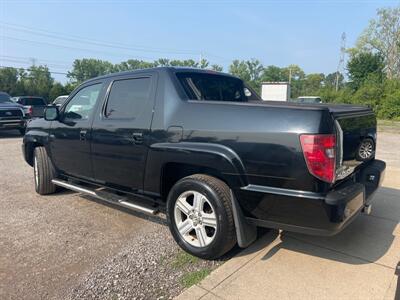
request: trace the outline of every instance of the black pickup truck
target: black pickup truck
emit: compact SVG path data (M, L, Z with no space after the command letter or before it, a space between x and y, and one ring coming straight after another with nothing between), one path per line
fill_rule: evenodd
M34 169L36 191L41 195L53 193L61 187L87 194L102 200L145 213L165 212L172 235L181 247L196 256L211 259L221 256L236 244L244 248L255 240L257 226L320 235L332 235L339 232L363 211L369 211L372 196L383 180L385 163L375 159L376 131L376 119L370 108L345 105L282 103L263 101L239 79L230 75L211 71L180 68L157 68L114 74L89 80L78 87L61 107L51 106L46 108L45 119L34 120L29 123L22 147L25 159Z

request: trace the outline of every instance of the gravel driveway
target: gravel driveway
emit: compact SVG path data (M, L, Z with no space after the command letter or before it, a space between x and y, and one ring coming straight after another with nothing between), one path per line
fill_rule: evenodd
M20 147L22 139L16 134L0 132L0 295L0 299L79 299L91 297L110 299L146 299L169 298L180 293L184 286L181 279L184 275L197 270L211 270L220 262L208 262L188 257L176 246L162 218L152 218L138 213L134 213L108 206L73 192L66 191L50 196L39 196L34 191L32 168L23 161Z

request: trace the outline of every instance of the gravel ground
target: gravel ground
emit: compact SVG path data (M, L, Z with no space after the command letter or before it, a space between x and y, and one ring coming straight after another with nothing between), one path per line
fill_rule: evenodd
M181 276L195 270L212 269L220 263L197 260L193 263L188 263L178 268L171 264L182 252L174 242L162 218L153 218L100 203L73 192L66 191L49 196L38 196L34 191L32 168L23 161L20 145L21 139L18 133L0 132L0 299L82 299L91 297L105 299L156 299L162 296L166 298L179 294L184 288L180 281Z
M132 241L116 255L106 260L106 262L85 276L80 284L73 289L67 299L86 299L90 298L101 299L170 299L180 294L183 288L182 284L180 280L184 275L197 270L206 269L212 270L219 265L222 261L206 261L193 258L195 262L185 262L177 267L174 263L180 255L185 255L175 243L171 237L166 226L161 227L152 224L153 230L145 235L143 235Z

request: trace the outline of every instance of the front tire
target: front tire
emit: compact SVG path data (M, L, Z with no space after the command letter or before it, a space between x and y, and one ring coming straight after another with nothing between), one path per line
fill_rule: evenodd
M56 190L56 185L52 184L52 179L56 179L56 173L53 165L44 147L36 147L34 151L33 163L34 169L34 175L35 189L38 194L42 195L53 194Z
M236 242L236 238L229 187L222 181L212 176L200 174L197 174L180 179L172 188L168 196L167 205L167 217L170 230L175 240L182 249L195 256L205 259L214 259L221 256L233 248Z

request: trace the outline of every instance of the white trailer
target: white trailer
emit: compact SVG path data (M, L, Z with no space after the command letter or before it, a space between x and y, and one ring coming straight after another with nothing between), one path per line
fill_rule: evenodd
M261 96L262 100L269 101L288 101L290 97L290 86L288 82L263 82L262 85L261 92Z

